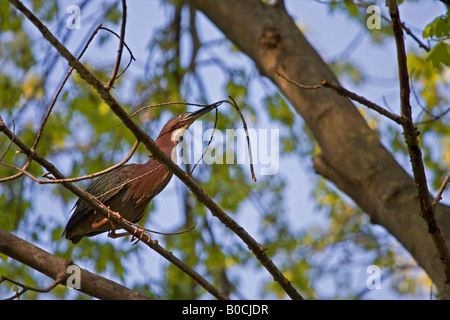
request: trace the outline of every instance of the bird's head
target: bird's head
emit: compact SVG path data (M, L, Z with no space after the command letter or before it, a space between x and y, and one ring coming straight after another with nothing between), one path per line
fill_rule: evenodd
M217 104L213 104L194 112L184 112L178 114L168 122L160 132L159 137L162 137L163 135L170 134L171 136L171 140L176 144L179 142L184 132L188 129L191 124L205 114L214 109L219 105Z

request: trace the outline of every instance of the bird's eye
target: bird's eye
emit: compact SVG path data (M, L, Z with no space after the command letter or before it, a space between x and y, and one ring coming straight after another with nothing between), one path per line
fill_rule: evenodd
M184 118L185 115L183 114L179 114L178 118L179 117L180 118Z

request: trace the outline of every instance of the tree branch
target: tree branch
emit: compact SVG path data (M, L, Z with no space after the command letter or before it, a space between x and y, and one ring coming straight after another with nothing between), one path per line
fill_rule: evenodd
M422 153L419 145L418 138L419 133L412 120L412 113L410 103L410 89L405 46L403 36L402 24L400 17L396 0L388 0L387 5L389 9L397 50L398 69L400 88L401 112L403 120L401 124L403 128L405 141L407 145L413 171L414 178L418 192L418 196L421 209L421 215L427 223L429 232L435 245L439 255L444 265L444 270L446 277L446 284L450 286L450 253L447 247L444 236L441 232L435 217L434 208L428 188L426 175L422 157Z
M434 209L436 206L442 198L442 195L445 189L450 182L450 171L442 183L435 198L434 199L432 205Z
M120 64L124 45L125 29L126 24L127 10L126 1L122 0L122 19L120 36L119 45L116 61L110 78L108 82L105 86L105 89L109 90L113 85L113 84L117 77L118 71Z
M129 152L129 154L121 161L108 168L98 172L91 174L79 177L62 179L39 180L34 180L37 182L41 184L50 184L66 182L74 182L94 178L107 173L121 166L127 162L132 156L136 150L139 144L139 141L136 141Z
M53 255L31 244L0 228L0 252L5 255L26 265L38 271L55 280L61 280L58 282L66 286L65 278L61 278L63 274L68 276L67 271L68 261ZM136 300L149 299L136 292L105 278L80 268L80 288L78 291L99 299L114 300Z
M389 111L382 107L365 98L354 93L331 81L323 80L320 84L314 85L304 85L297 82L289 79L277 70L275 68L275 71L280 77L302 89L310 89L329 88L335 91L339 94L360 103L386 117L394 121L399 124L402 124L402 117Z
M265 253L266 250L235 221L220 208L206 193L197 183L197 182L179 167L157 147L154 141L138 126L133 121L110 93L94 75L82 64L59 42L42 22L18 0L8 0L28 18L39 30L42 34L58 51L80 75L84 80L92 86L111 109L123 122L126 127L141 141L152 154L154 158L167 167L169 171L173 172L193 193L197 197L198 201L204 204L211 212L217 218L243 240L261 263L281 286L288 295L293 299L303 299L303 298L276 266L270 258ZM76 195L83 195L83 199L86 198L84 194L78 190L74 190ZM107 214L101 206L96 205L106 216ZM69 183L62 183L65 186Z
M21 283L5 276L1 276L0 279L0 283L7 281L23 288L19 291L18 289L17 292L11 297L4 300L12 300L21 296L26 292L28 291L32 291L40 293L45 293L51 291L67 277L67 274L61 273L60 273L49 287L43 289L39 288L32 287Z

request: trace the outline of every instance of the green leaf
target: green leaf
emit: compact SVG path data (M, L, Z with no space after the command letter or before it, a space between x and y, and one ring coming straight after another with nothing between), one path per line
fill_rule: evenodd
M435 37L439 38L444 37L448 37L450 34L450 22L448 16L442 16L438 17L425 27L424 31L423 32L423 37L426 38L430 38Z
M427 60L432 62L433 66L438 69L440 63L442 63L449 67L450 67L450 46L446 43L442 41L440 41L429 53L427 59Z

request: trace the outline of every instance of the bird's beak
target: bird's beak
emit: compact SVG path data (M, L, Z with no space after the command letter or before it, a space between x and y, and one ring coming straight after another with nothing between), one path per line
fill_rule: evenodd
M220 104L216 103L203 108L197 111L190 114L184 119L189 125L201 117L205 114L218 107L219 105Z

